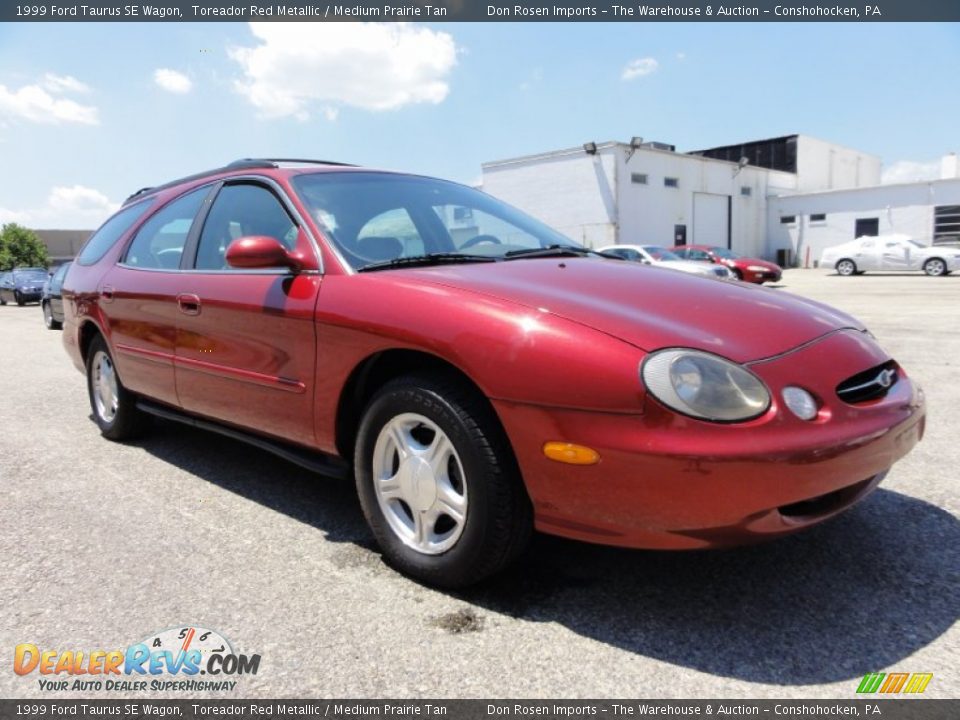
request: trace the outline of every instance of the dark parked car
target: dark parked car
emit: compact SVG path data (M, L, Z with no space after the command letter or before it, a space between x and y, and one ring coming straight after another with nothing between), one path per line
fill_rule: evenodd
M0 305L5 305L9 302L15 302L19 307L29 302L40 302L43 286L49 276L45 268L17 268L0 277Z
M43 312L44 322L47 328L53 330L61 329L63 321L63 303L61 293L64 279L72 263L68 262L60 266L49 278L43 287L41 305Z
M125 440L142 431L148 413L243 439L325 474L353 475L364 514L387 559L400 570L432 584L459 587L493 573L522 552L532 530L627 547L694 549L749 543L792 533L833 517L869 494L924 434L924 394L856 319L812 300L737 282L720 282L600 256L483 192L440 180L323 163L247 160L137 193L93 235L78 255L64 283L64 346L86 379L93 419L108 440Z

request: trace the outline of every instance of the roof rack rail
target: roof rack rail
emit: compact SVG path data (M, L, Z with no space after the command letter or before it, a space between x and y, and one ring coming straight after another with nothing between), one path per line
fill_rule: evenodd
M247 159L236 161L237 163L244 162L264 162L273 163L275 167L277 163L288 163L309 164L335 166L350 167L357 167L354 164L336 161L317 159L289 158L247 158Z
M257 158L243 158L231 162L224 166L191 175L153 187L144 187L130 195L122 204L126 205L138 198L181 184L198 180L230 170L258 169L277 168L279 163L296 163L335 166L354 167L354 165L340 162L320 160L294 159L279 158L275 159Z
M276 164L272 161L263 159L245 158L233 161L227 164L223 169L235 170L237 169L276 168Z

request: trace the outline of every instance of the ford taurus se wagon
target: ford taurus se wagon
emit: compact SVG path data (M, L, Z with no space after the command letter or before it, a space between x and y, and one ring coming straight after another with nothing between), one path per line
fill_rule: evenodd
M64 346L87 380L94 420L107 439L132 438L152 414L240 438L327 475L353 476L366 518L388 563L425 583L462 587L496 572L523 550L533 529L581 540L629 547L687 549L736 545L792 533L837 514L868 494L924 434L923 393L857 320L832 308L774 290L673 272L615 259L584 248L489 195L450 182L313 161L246 160L137 193L93 235L79 255L64 285Z

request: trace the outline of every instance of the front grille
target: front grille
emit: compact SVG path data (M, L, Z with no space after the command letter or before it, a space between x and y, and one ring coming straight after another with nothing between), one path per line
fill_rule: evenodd
M898 368L895 362L891 360L890 361L857 374L840 383L836 389L837 394L845 403L854 404L867 402L883 398L899 380Z

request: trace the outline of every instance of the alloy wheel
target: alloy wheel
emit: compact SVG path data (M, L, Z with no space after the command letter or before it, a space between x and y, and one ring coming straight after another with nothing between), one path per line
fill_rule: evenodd
M405 545L422 554L436 555L451 549L462 535L468 510L467 484L462 462L452 442L438 425L422 415L405 412L390 419L381 429L375 443L372 460L374 488L378 503L391 530Z
M106 352L98 351L93 361L93 371L92 386L96 412L104 423L111 423L116 416L119 402L119 395L115 370L111 359Z

